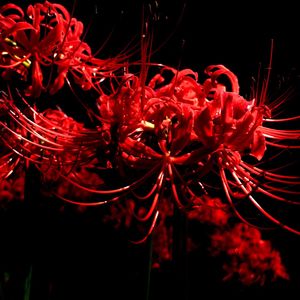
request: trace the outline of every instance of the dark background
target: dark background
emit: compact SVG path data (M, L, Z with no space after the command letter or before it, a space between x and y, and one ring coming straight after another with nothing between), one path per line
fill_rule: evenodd
M33 182L29 186L30 196L38 201L45 201L44 205L32 203L29 208L2 213L1 221L2 251L0 262L3 270L11 274L11 286L6 287L6 299L22 299L23 279L27 276L30 265L33 269L32 299L80 299L84 300L103 299L145 299L145 285L147 246L136 246L129 243L124 232L114 230L108 226L104 226L98 216L102 214L97 209L81 214L72 209L67 209L63 215L56 213L57 206L42 198L35 187L39 178L33 178ZM300 75L299 14L296 4L285 2L259 4L248 1L235 4L227 1L222 3L198 1L159 1L155 14L161 18L153 24L154 36L154 52L152 61L170 65L176 68L190 68L199 73L200 78L205 67L211 64L223 64L234 72L240 80L241 95L250 95L251 77L256 77L260 63L263 71L268 67L271 39L274 39L274 45L271 85L275 87L292 85L297 93ZM213 298L221 293L222 297L271 296L283 294L287 297L300 291L300 276L299 268L300 238L281 230L264 233L280 252L291 276L290 282L277 281L263 286L244 287L237 282L222 282L222 262L208 256L205 249L190 253L188 257L188 299L208 299ZM134 1L79 1L60 1L71 11L74 3L74 16L83 21L86 26L91 22L85 39L95 51L112 35L98 56L103 58L116 55L123 50L131 39L138 42L143 20L141 10L149 11L148 2ZM151 279L151 299L184 299L178 297L179 288L171 265L166 265L159 271L154 269ZM24 7L28 1L14 1ZM296 101L290 108L299 111ZM206 234L199 231L199 241ZM287 214L296 217L288 209ZM153 1L150 9L155 10Z

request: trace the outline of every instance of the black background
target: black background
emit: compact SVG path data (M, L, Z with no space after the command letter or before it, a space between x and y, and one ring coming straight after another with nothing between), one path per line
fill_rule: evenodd
M2 213L1 224L2 246L3 254L1 258L2 269L16 275L7 291L6 299L22 299L22 285L29 266L33 265L32 299L80 299L84 300L103 299L144 299L146 246L132 246L123 234L103 225L97 216L98 210L90 210L82 216L71 209L62 216L57 214L49 202L37 211L24 210ZM223 64L234 72L240 80L241 95L250 95L251 78L256 76L260 63L263 70L268 67L271 39L274 39L272 74L272 83L275 87L284 82L285 86L291 84L297 90L300 74L299 13L295 5L287 2L269 3L256 3L248 1L242 1L238 4L228 1L220 3L213 1L159 1L155 14L161 18L153 24L154 36L153 61L181 68L190 68L199 73L200 78L205 67L211 64ZM289 296L300 291L300 274L299 269L300 237L279 230L265 234L282 253L283 259L291 275L291 281L270 283L263 286L245 287L237 282L222 283L221 266L222 262L207 256L206 250L191 253L188 258L188 299L208 299L213 298L221 293L221 297L271 296L282 293ZM142 10L149 11L148 2L134 1L67 1L60 1L71 11L74 6L74 16L90 26L87 32L86 39L95 52L111 33L110 38L98 57L103 58L116 55L125 48L129 40L134 39L137 43L143 21ZM151 279L151 299L180 299L177 293L178 289L171 266L166 265L161 271L153 271ZM32 197L41 198L40 194L35 192L35 181L31 185ZM24 7L27 1L14 1ZM49 282L54 283L50 294L49 290ZM300 112L295 102L292 108ZM199 231L199 240L205 233ZM151 2L152 11L155 5Z

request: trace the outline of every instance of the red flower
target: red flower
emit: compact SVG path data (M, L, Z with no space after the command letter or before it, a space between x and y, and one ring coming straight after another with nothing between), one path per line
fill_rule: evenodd
M192 210L187 213L188 218L192 220L196 220L202 223L206 223L212 225L218 226L222 226L226 225L231 215L230 214L228 205L222 203L221 199L217 198L212 198L208 196L202 196L201 199L196 199L193 204Z
M83 32L83 24L71 16L65 7L59 4L51 3L46 1L43 3L38 3L33 5L29 5L25 14L21 8L13 4L9 4L5 5L0 8L0 31L1 35L0 40L0 67L13 70L18 72L23 80L27 81L27 72L21 71L21 65L31 72L31 81L26 91L26 96L39 97L42 91L49 90L50 94L54 94L63 87L68 73L70 72L74 78L74 80L82 89L86 90L92 87L96 88L103 77L110 76L111 72L119 68L122 56L111 59L100 59L93 57L91 50L88 44L82 41L81 37ZM49 73L51 77L46 79L47 85L44 84L45 75L49 76ZM8 77L6 70L3 77Z
M256 283L263 285L266 280L276 280L277 278L288 279L289 277L281 260L279 252L272 249L271 243L268 241L262 240L260 232L256 229L245 224L238 224L229 230L218 230L211 237L212 245L211 247L212 255L226 254L230 258L228 262L224 264L225 275L224 280L227 280L235 276L244 284L248 285Z

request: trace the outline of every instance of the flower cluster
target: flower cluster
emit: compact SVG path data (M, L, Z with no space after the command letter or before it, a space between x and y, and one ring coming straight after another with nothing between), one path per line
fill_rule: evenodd
M114 70L118 59L108 60L103 60L93 57L91 50L88 44L81 39L84 28L83 23L72 17L66 8L59 4L51 3L47 1L43 3L37 3L33 5L29 5L26 11L14 4L8 4L1 7L0 12L0 57L1 67L5 69L2 73L2 77L9 80L13 73L17 73L23 80L29 82L26 92L26 96L39 97L42 91L47 91L52 95L62 88L68 73L72 75L75 81L84 90L92 88L93 82L105 77L110 72ZM45 80L45 74L51 78Z
M233 227L229 231L223 230L216 231L211 237L211 250L213 255L226 254L229 259L224 265L223 267L226 274L223 280L228 280L235 276L243 283L247 285L255 283L262 285L270 278L275 281L277 278L288 279L289 277L284 266L283 266L279 252L275 250L273 250L270 241L263 240L259 230L246 224L238 224Z
M171 229L165 225L175 205L189 217L214 226L225 226L232 212L243 221L248 222L236 203L247 202L269 221L293 233L300 234L300 231L281 222L279 217L273 216L260 200L264 197L289 204L299 204L299 177L275 172L263 167L267 148L292 151L299 148L300 129L288 130L286 124L298 120L299 116L285 118L273 117L274 112L285 103L284 97L270 103L267 94L270 72L261 87L249 100L240 95L238 77L224 65L210 65L204 70L205 80L199 80L198 73L190 69L178 70L160 63L151 62L150 50L153 38L148 22L141 43L141 58L134 60L128 52L106 60L96 57L83 37L84 24L74 18L63 5L46 2L28 6L26 11L13 3L0 7L0 67L3 81L10 87L0 92L0 179L6 182L19 166L34 165L47 185L52 188L46 192L65 202L83 207L101 205L114 202L122 198L124 204L113 206L112 212L128 225L135 221L144 228L143 235L134 242L144 242L156 226L161 235L157 240L160 249L169 249ZM262 280L261 272L276 266L276 255L270 249L267 243L251 239L252 251L262 248L263 258L249 259L255 271L248 271L250 264L242 265L247 271L229 271L239 273L245 283L249 283L248 275L254 280ZM56 97L63 90L71 92L70 98L65 101L44 103L42 99ZM234 234L246 244L239 228ZM220 249L225 252L231 252L221 242ZM252 235L251 228L245 225L242 229ZM168 259L171 253L167 250L161 255ZM276 276L286 277L275 267ZM270 266L265 267L265 259L271 260ZM234 266L240 270L241 264L235 261ZM283 128L272 127L274 122ZM218 241L217 233L212 240ZM242 254L241 259L249 254Z

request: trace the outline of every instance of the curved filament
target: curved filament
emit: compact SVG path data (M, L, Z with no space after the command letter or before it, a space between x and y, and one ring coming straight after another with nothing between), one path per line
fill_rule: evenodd
M249 200L250 200L257 209L268 219L280 227L298 235L300 235L300 231L297 230L286 225L282 223L271 215L261 207L259 203L254 199L252 195L248 195ZM242 190L245 194L248 194L248 191L238 177L234 171L231 172L231 173L234 178L239 185Z
M144 243L147 239L152 233L154 229L157 222L158 217L159 215L159 211L156 211L155 215L154 216L153 220L149 229L147 233L144 237L139 240L132 240L130 241L134 244L139 244Z

